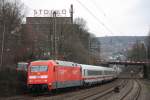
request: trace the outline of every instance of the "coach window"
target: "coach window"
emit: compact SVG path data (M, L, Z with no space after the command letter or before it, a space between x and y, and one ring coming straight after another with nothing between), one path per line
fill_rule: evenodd
M99 75L102 75L102 71L99 71Z
M104 71L104 75L106 75L106 71Z
M105 75L108 75L108 71L105 71Z

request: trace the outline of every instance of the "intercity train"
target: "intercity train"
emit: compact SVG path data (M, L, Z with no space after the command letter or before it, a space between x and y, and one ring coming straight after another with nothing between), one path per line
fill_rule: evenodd
M27 84L28 88L32 90L37 89L43 90L45 89L50 91L53 90L70 87L86 86L90 86L96 84L112 80L116 78L117 78L118 71L113 68L109 68L107 67L88 65L75 63L73 62L64 61L56 60L38 60L40 61L36 61L30 62L30 64L28 67L27 80Z

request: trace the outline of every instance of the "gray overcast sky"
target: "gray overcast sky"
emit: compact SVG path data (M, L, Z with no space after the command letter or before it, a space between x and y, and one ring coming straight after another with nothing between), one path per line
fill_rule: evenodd
M96 35L97 36L111 36L109 35L118 36L136 36L147 35L150 28L150 0L22 0L25 4L27 8L27 16L34 16L34 10L45 9L51 10L58 9L66 9L67 11L67 13L69 13L70 5L73 4L74 8L74 18L80 17L84 18L87 22L87 26L90 32ZM98 20L104 23L113 33L112 33L105 28L98 22ZM84 8L83 5L94 14L94 17L95 15L97 19L96 19ZM82 6L79 2L80 2L83 4Z

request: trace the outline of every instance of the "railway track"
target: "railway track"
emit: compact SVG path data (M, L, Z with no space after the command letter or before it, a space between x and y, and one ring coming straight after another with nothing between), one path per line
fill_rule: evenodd
M112 93L107 93L103 96L98 97L98 98L92 100L142 100L140 99L139 98L141 93L142 87L142 86L139 80L129 80L127 84L121 89L120 88L120 92L118 93L110 92Z
M118 79L116 80L106 84L95 86L86 88L78 89L73 88L72 90L68 90L64 89L60 92L52 93L53 94L49 93L33 94L25 93L27 94L22 95L18 95L10 97L4 98L0 98L0 99L5 100L29 100L27 99L34 100L38 100L36 99L40 100L38 99L43 100L66 100L66 98L68 98L80 95L85 93L89 93L91 91L95 91L96 89L100 89L102 87L106 87L110 85L115 84L123 80ZM77 100L76 98L73 100Z
M133 82L131 83L133 83L130 89L128 89L130 90L126 92L119 100L138 100L142 89L141 82L140 84L139 80L133 80Z
M84 97L91 95L92 92L92 94L98 92L95 90L99 90L100 91L104 88L109 87L123 81L123 80L118 79L118 80L105 84L96 86L94 87L90 87L85 89L81 89L70 93L69 91L69 93L65 93L61 95L52 96L47 98L43 97L39 97L41 98L37 97L41 100L79 100L83 98Z
M118 80L102 85L97 86L84 89L75 90L75 88L73 91L69 91L60 93L52 94L34 95L27 95L11 98L5 100L28 100L26 99L35 100L138 100L142 89L141 84L139 80L130 80L126 79L124 80L118 79ZM120 91L119 93L115 93L114 91L114 87L119 87Z
M104 90L98 91L95 90L95 93L91 94L86 96L86 95L82 97L78 98L75 99L78 100L139 100L140 95L142 88L141 84L139 80L127 80L125 81L119 85L118 86L120 89L120 93L116 93L114 92L114 88L108 88ZM75 100L74 98L73 100Z
M138 87L137 95L136 95L134 100L138 100L138 99L140 96L142 90L142 86L139 80L136 80L138 84L139 88Z
M78 95L68 98L64 99L67 100L95 100L100 97L104 96L106 94L110 93L114 91L114 87L123 87L123 84L127 83L126 82L126 80L121 80L123 81L117 82L117 83L102 87L96 88L92 90L86 92L82 94Z
M88 96L82 98L79 100L100 100L98 99L102 100L100 99L108 95L109 94L113 93L114 91L114 87L122 88L125 87L125 86L128 82L128 80L123 80L123 81L119 83L106 88L101 89L101 91L97 91L97 92Z

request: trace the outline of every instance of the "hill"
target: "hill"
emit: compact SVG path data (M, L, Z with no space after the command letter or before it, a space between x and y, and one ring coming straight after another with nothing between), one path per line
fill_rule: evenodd
M104 59L110 59L110 58L120 54L125 56L126 54L127 49L130 49L133 45L134 43L135 45L136 41L143 42L145 42L146 38L146 36L110 36L108 37L97 37L97 38L101 43L101 58Z

